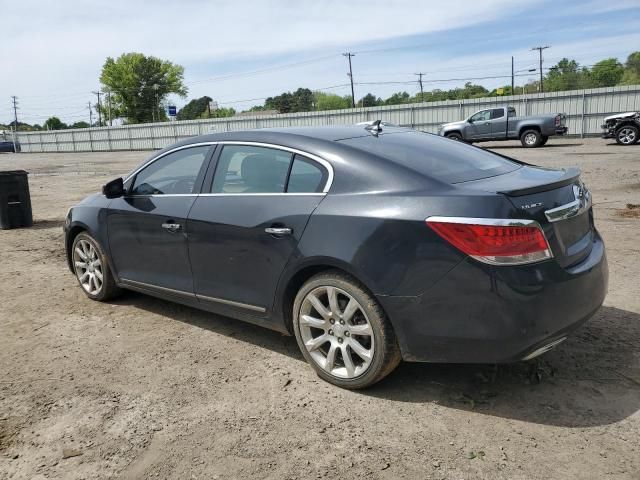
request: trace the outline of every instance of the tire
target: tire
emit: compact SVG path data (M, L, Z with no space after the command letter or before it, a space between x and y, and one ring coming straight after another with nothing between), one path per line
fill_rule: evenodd
M616 141L619 145L628 146L633 145L640 140L640 128L634 125L624 125L616 131L615 137Z
M106 301L114 298L120 294L121 290L116 284L103 250L97 241L90 235L86 232L81 232L74 239L71 252L74 271L77 279L83 291L90 299L98 301ZM102 275L102 279L98 278Z
M543 137L538 130L530 129L523 131L520 137L521 143L524 148L536 148L542 145L542 139Z
M464 141L462 136L461 134L457 132L453 132L446 135L446 138L457 141Z
M401 360L400 351L391 325L377 301L358 281L339 271L332 270L315 275L303 285L296 296L293 307L293 328L298 345L304 357L320 378L334 385L348 389L360 389L368 387L380 381L395 369ZM331 311L331 303L337 305L338 315ZM333 353L333 361L329 363L329 356Z
M541 141L539 146L544 146L547 142L549 138L548 136L542 136Z

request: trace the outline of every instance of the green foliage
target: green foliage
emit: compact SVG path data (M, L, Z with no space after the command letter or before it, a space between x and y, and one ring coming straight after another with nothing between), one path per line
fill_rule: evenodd
M593 87L608 87L618 85L622 78L624 73L624 66L615 58L608 58L597 63L592 67L589 74L590 80L590 85Z
M392 95L384 101L384 105L396 105L400 104L409 103L411 98L409 94L405 91L401 92L397 92Z
M351 108L351 96L346 96L342 97L338 95L329 93L319 92L315 92L314 95L315 105L315 109L320 111L331 110L335 110Z
M108 57L102 69L100 80L103 86L112 93L112 117L125 117L128 123L136 123L149 122L153 119L166 119L166 115L160 106L169 94L173 93L183 97L188 93L183 81L184 75L184 68L168 61L151 56L146 56L140 53L126 53L115 59Z
M66 129L67 127L68 126L57 117L56 116L52 116L44 122L43 127L43 129L48 130L59 130Z
M640 51L630 53L625 64L625 70L622 78L620 82L621 85L636 85L640 84Z
M275 97L270 97L265 100L265 108L268 110L272 109L276 110L280 113L291 113L309 111L313 110L314 97L312 91L306 88L299 88L294 92L285 92L282 94Z
M90 126L88 122L82 121L78 121L69 126L69 128L77 129L80 128L89 128Z
M356 103L356 106L364 107L368 107L382 105L385 103L380 97L377 97L371 93L368 93ZM348 97L350 104L350 98Z
M194 99L187 103L183 108L178 111L176 118L178 120L191 120L195 119L202 118L202 116L207 114L209 108L209 104L212 100L209 96L204 96L197 99Z

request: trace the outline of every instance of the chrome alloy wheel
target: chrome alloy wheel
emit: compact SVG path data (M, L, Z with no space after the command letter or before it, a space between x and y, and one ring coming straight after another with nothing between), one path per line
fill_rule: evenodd
M329 286L321 286L308 293L301 304L298 321L302 340L313 361L322 369L335 377L349 379L357 377L366 372L373 359L375 342L373 329L362 307L357 300L342 289Z
M95 246L87 240L81 239L76 244L73 253L74 268L78 279L84 290L91 295L96 295L100 293L103 283L103 270L101 261L97 250Z
M618 138L621 143L626 145L633 144L636 139L636 132L633 128L623 127L618 133Z
M528 145L534 145L537 141L537 135L533 133L527 133L529 134L525 135L524 142Z

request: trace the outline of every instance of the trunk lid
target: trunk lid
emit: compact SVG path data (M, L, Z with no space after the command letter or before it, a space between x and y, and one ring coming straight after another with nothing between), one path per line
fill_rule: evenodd
M563 267L569 267L578 263L588 256L591 251L595 234L590 194L581 182L579 169L554 170L530 166L524 166L516 171L480 180L456 184L461 187L481 190L504 195L514 207L511 218L517 218L537 221L542 227L556 261Z

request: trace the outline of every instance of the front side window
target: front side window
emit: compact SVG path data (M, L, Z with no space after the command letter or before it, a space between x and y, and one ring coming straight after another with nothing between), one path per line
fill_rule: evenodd
M294 159L289 178L287 189L287 193L321 193L326 183L328 174L326 170L315 162L300 155L296 155Z
M490 120L491 114L491 110L484 110L486 111L482 111L478 112L472 116L470 120L473 122L486 121Z
M138 173L135 178L130 193L136 195L190 194L194 192L196 181L203 167L210 146L202 146L182 149L164 156L155 161Z
M292 153L272 148L244 145L225 145L218 160L212 187L212 193L284 193L288 173L292 158Z

